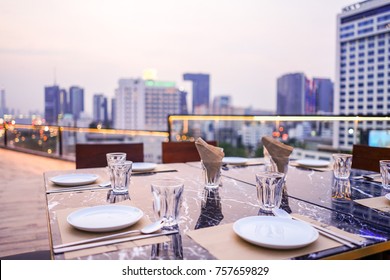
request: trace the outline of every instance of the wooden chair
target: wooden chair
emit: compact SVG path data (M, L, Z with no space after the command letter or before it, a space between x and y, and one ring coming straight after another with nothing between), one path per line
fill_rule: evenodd
M122 143L120 144L76 144L76 169L85 168L103 167L107 166L106 154L112 152L125 152L127 155L127 160L130 160L134 162L144 162L144 150L143 143Z
M352 162L352 168L367 170L371 171L380 172L379 161L385 159L390 159L390 148L377 147L373 147L365 145L353 145L353 149L352 154L353 155Z
M187 162L200 161L200 157L197 149L194 142L162 142L162 163L183 163ZM207 141L207 143L216 146L218 142L214 141Z

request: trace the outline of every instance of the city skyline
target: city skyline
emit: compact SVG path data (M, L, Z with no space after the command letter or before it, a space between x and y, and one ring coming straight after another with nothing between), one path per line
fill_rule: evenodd
M0 48L0 88L6 91L7 107L18 109L23 113L33 110L44 111L44 87L55 83L64 88L78 86L85 89L86 111L92 115L92 95L102 93L109 98L113 98L116 85L120 78L139 78L145 69L153 68L158 70L158 80L171 81L191 93L191 83L182 79L184 72L210 74L210 101L218 95L231 95L234 106L251 107L272 110L276 110L276 82L278 77L286 73L303 72L309 77L335 78L335 62L336 18L343 8L357 1L324 1L320 3L306 0L290 1L214 1L143 1L52 1L41 0L29 2L3 0L0 4L0 15L4 24L0 30L0 35L3 39Z

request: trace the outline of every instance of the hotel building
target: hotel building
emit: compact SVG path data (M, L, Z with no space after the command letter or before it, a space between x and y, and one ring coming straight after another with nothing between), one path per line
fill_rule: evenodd
M390 1L380 0L372 0L358 3L344 8L337 18L336 74L334 108L334 113L342 115L388 115L390 111ZM350 149L355 142L366 143L368 134L373 130L383 130L389 127L389 122L371 121L362 123L346 122L335 123L333 143L335 148Z

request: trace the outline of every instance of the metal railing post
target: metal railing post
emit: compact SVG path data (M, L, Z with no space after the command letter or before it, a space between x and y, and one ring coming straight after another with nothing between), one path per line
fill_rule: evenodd
M59 156L62 157L63 155L63 142L62 131L63 131L62 127L58 127L58 133L59 149Z
M7 141L8 143L7 138L7 133L8 127L6 123L4 123L4 146L7 147Z

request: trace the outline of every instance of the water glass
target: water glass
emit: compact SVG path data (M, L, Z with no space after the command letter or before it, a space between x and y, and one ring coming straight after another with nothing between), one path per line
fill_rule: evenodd
M221 180L221 173L222 161L208 162L201 161L202 168L203 172L203 176L204 186L207 188L217 188L220 186Z
M333 169L334 177L338 179L348 179L350 175L351 171L352 161L352 155L350 154L343 154L338 153L332 155L333 161Z
M280 172L264 171L256 174L256 182L257 196L260 207L260 211L267 213L271 213L273 208L279 208L281 203L283 193L284 177L286 175Z
M120 162L111 164L112 175L113 175L111 183L112 189L113 194L124 194L128 193L129 185L130 185L132 166L132 161L127 161L123 162Z
M380 168L382 183L382 187L387 190L390 190L390 160L380 160Z
M179 215L182 202L182 195L184 188L184 184L183 180L177 179L159 179L151 182L151 190L153 197L153 207L156 218L164 220L164 224L163 228L168 229L172 228L178 224Z
M111 183L113 182L113 172L112 167L111 169L112 164L118 163L122 163L126 161L126 153L120 152L114 152L112 153L108 153L106 154L107 164L107 170L109 174Z

